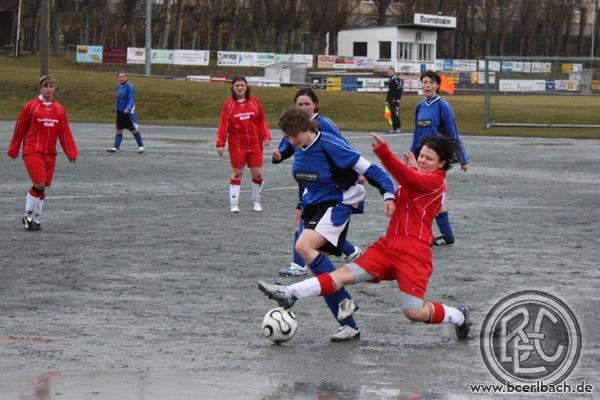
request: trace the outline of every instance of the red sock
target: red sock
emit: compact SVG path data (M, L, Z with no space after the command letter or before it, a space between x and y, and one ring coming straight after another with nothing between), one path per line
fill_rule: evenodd
M336 290L335 288L335 284L330 274L328 273L323 273L325 274L318 275L316 278L318 279L321 289L320 296L326 296L335 292Z
M256 179L252 178L252 182L259 185L263 183L263 179L262 178L258 179Z
M34 197L39 198L45 197L44 195L44 191L40 191L34 187L32 186L29 191L29 194Z
M439 324L443 322L445 315L445 311L443 306L441 303L431 302L433 306L433 313L431 317L430 324Z
M233 185L239 185L237 186L241 185L241 179L231 178L230 179L230 184Z

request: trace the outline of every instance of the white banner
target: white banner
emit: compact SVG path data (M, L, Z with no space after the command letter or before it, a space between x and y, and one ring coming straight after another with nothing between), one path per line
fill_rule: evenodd
M313 66L313 55L311 54L292 54L292 62L297 63L302 63L306 64L307 68L312 68Z
M136 48L130 47L128 48L127 49L127 63L130 64L145 64L145 48Z
M499 91L518 92L528 92L539 91L544 92L546 89L546 80L521 80L499 79Z
M209 65L209 56L210 52L207 50L174 50L173 60L173 64L180 65L203 65L205 66Z

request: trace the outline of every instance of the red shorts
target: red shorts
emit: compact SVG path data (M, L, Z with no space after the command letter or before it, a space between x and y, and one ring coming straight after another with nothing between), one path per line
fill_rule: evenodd
M262 143L258 143L258 144L250 148L238 145L239 144L231 143L229 145L230 161L232 167L240 169L247 165L247 166L251 168L258 167L262 167L264 163L263 160L263 152Z
M25 166L33 184L37 184L44 183L46 187L52 186L51 185L56 163L56 155L52 155L37 153L29 153L23 157Z
M425 297L428 282L432 272L432 251L430 246L416 238L396 238L390 239L381 237L360 256L354 262L379 280L396 280L401 291L407 294L421 299Z

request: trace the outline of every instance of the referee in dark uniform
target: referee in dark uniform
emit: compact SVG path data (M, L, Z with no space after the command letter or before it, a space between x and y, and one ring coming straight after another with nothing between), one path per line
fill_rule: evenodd
M390 109L392 116L392 126L391 133L400 133L401 124L399 108L400 102L403 92L403 86L404 84L403 79L400 78L393 67L390 67L387 72L389 77L388 86L388 90L387 94L386 101Z

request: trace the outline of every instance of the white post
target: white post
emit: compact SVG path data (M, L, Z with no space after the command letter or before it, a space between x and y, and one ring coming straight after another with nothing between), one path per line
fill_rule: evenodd
M145 75L151 75L151 43L152 33L151 29L152 11L152 0L146 0L145 5L145 67Z
M22 5L22 0L19 0L18 6L17 27L16 37L15 52L15 58L19 58L19 47L20 37L21 25Z

